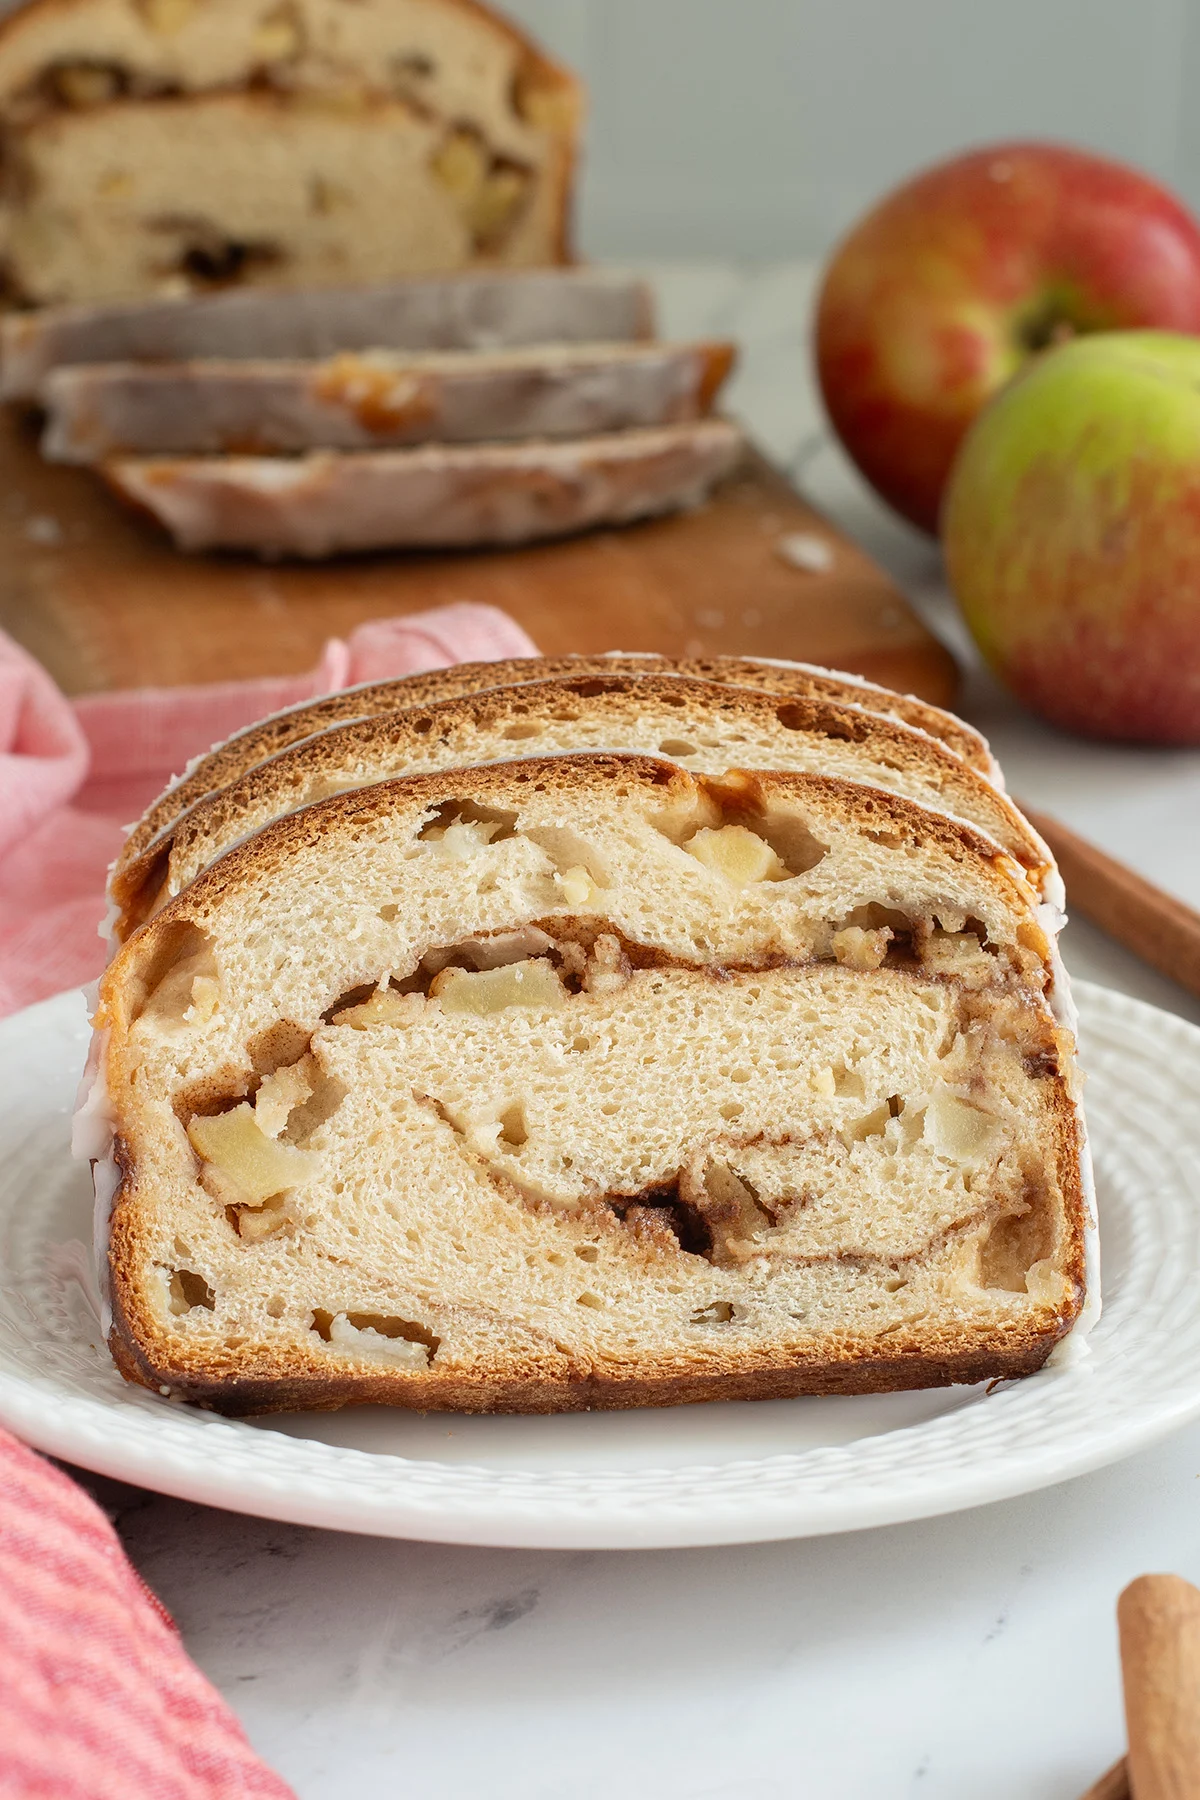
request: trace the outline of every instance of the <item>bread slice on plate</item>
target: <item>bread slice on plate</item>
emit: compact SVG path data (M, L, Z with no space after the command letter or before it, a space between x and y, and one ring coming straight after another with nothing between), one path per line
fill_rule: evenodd
M115 458L101 467L114 492L160 521L183 550L230 549L274 557L321 558L354 551L520 544L600 526L622 524L699 504L718 480L736 465L744 449L738 427L723 419L567 439L359 452L313 452L301 457Z
M590 270L548 269L516 273L492 272L347 287L232 289L190 298L152 298L94 306L62 306L0 317L0 399L35 402L52 370L84 364L321 359L352 351L485 351L558 342L617 342L649 339L653 334L653 308L648 288L641 282Z
M111 1122L113 1150L98 1171L115 1360L131 1381L233 1413L371 1401L428 1409L546 1411L921 1387L1031 1373L1071 1327L1083 1301L1085 1204L1071 1037L1055 1020L1051 948L1017 867L972 829L895 795L809 772L704 777L655 759L600 752L390 780L317 803L251 836L167 905L118 953L101 984L97 1076L87 1115Z
M567 260L571 180L583 109L580 85L498 15L475 0L298 0L255 7L244 0L34 0L10 11L0 28L0 111L7 170L0 234L9 289L26 305L99 300L247 282L316 285L487 265L530 266Z
M790 698L683 678L611 674L496 688L330 728L256 765L237 780L193 806L114 874L109 891L119 910L115 930L121 938L238 841L279 817L330 795L401 775L542 754L609 748L658 754L712 776L736 767L828 773L895 792L965 820L992 839L996 855L1006 852L1038 887L1052 866L1050 853L1010 801L942 744L900 722L826 700Z
M864 708L899 720L935 738L996 785L1004 784L984 737L955 715L912 696L903 696L860 679L807 664L725 656L673 659L657 655L613 653L595 656L535 657L461 664L349 689L277 713L237 734L195 760L133 826L113 868L118 879L174 821L199 800L238 779L259 762L328 727L410 707L426 705L499 686L585 675L684 676L804 699L820 699Z
M50 374L41 393L48 417L40 448L49 460L90 463L125 454L295 453L314 448L357 450L425 443L572 437L693 420L706 415L733 362L733 345L715 343L555 345L495 351L406 354L393 351L346 352L320 362L194 362L158 365L126 364L65 367Z

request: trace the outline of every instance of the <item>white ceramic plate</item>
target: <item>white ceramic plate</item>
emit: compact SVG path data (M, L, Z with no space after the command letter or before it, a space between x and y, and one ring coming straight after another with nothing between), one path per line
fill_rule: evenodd
M1200 1414L1200 1029L1091 984L1079 984L1088 1109L1099 1187L1106 1306L1085 1360L988 1394L978 1387L911 1395L733 1404L545 1418L462 1418L366 1408L238 1423L172 1403L123 1383L110 1362L74 1269L90 1231L90 1179L68 1156L69 1116L88 1037L81 997L66 994L0 1024L0 1421L36 1446L93 1470L175 1495L248 1513L365 1533L487 1545L619 1548L725 1543L835 1532L953 1511L1048 1485L1123 1457Z

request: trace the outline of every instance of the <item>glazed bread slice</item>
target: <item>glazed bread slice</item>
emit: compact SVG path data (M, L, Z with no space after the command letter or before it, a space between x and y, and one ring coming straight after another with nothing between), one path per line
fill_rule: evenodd
M67 367L50 374L41 394L48 417L41 450L49 460L90 464L124 454L288 454L315 448L358 450L425 443L572 437L689 421L706 415L733 362L733 345L715 343L546 345L490 352L432 353L414 356L382 351L346 352L321 362L196 362L160 365L123 364Z
M0 317L0 399L35 402L53 370L85 364L321 359L352 351L484 351L557 342L646 340L653 335L653 310L648 288L639 282L588 270L545 269L517 274L492 272L340 288L233 290L193 298L153 299L105 305L50 308Z
M603 525L617 525L700 504L715 483L738 463L745 446L738 428L723 419L569 439L361 452L311 452L303 457L115 458L102 468L115 493L155 517L183 550L239 549L267 557L321 558L356 551L521 544Z
M963 819L985 833L1039 885L1051 866L1050 854L1012 803L937 741L891 719L816 699L792 699L685 678L612 674L502 687L338 726L286 749L196 805L113 875L109 893L119 909L115 933L122 939L156 907L177 893L234 843L282 816L330 795L401 775L549 753L604 749L652 752L709 775L739 768L821 771L895 792Z
M1052 1018L1048 944L1014 866L972 830L897 797L818 775L759 775L714 782L652 759L585 754L412 778L334 797L273 825L232 852L140 931L109 966L100 991L97 1079L85 1117L112 1126L112 1161L95 1141L115 1359L130 1380L234 1413L372 1400L427 1409L542 1411L920 1387L1034 1371L1075 1320L1083 1298L1085 1206L1070 1036Z
M524 266L566 261L571 178L582 113L581 88L514 28L471 0L85 0L31 0L0 25L0 112L8 175L0 231L9 289L25 305L102 300L249 282L325 285L487 265Z
M328 727L413 706L423 706L498 686L581 675L686 676L804 699L820 699L863 708L897 719L932 736L998 786L1004 784L984 737L956 716L921 700L807 664L719 656L684 659L613 652L598 656L536 657L458 664L385 682L359 686L271 715L197 758L132 828L113 868L118 878L174 820L203 797L238 779L257 763Z

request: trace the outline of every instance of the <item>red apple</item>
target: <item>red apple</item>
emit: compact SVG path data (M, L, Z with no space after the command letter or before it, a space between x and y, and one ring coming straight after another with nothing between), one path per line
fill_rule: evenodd
M815 353L825 403L838 434L864 475L900 513L930 532L936 531L943 488L961 437L986 401L1035 353L1078 332L1145 327L1200 333L1200 229L1176 197L1139 172L1077 150L1041 143L1011 143L983 149L937 166L896 190L863 220L835 252L819 298Z
M993 668L1028 705L1062 727L1092 736L1171 744L1200 744L1200 338L1160 332L1125 332L1092 336L1048 352L991 402L964 439L949 483L942 518L946 568L969 625Z

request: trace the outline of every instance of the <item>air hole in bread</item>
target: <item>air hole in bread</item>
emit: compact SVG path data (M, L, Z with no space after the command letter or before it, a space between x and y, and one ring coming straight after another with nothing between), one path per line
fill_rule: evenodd
M556 939L537 925L469 937L453 945L430 948L410 976L389 979L385 987L364 985L348 990L324 1010L325 1022L361 1030L383 1025L403 1025L413 996L441 1001L445 1010L487 1016L513 1006L560 1006L574 994L614 992L628 981L633 970L620 940L612 933L597 933L572 921L571 936ZM585 1036L571 1044L576 1051L592 1047ZM575 872L579 880L589 879L581 869Z
M280 1137L283 1141L300 1148L305 1147L327 1121L332 1118L345 1098L348 1090L341 1080L325 1071L317 1062L310 1072L311 1088L308 1098L289 1111L286 1125Z
M191 921L173 921L150 934L150 940L131 982L130 1022L142 1018L166 1029L207 1022L214 1015L220 999L219 976L212 939Z
M864 742L874 727L873 722L865 719L862 724L847 718L829 718L827 709L804 699L789 699L775 707L775 716L785 730L804 731L819 730L825 737L848 742Z
M205 1278L195 1271L181 1268L171 1272L168 1282L168 1303L170 1312L175 1316L183 1316L196 1309L211 1311L215 1310L216 1300L214 1291Z
M200 216L183 216L167 214L147 221L147 229L162 236L176 237L177 247L157 265L156 273L165 278L174 275L184 275L193 288L216 288L228 286L256 277L263 270L276 268L286 260L281 245L266 239L236 239L228 237L213 223Z
M789 875L795 877L809 872L819 864L829 852L829 846L816 837L801 816L780 811L756 815L749 822L753 829L771 848Z
M558 875L564 879L581 872L596 886L602 888L609 885L611 877L607 863L598 850L577 832L568 827L532 827L521 834L543 850L550 859Z
M253 1069L260 1076L272 1075L285 1066L296 1063L309 1049L310 1034L302 1027L287 1020L280 1020L249 1039L247 1051Z
M698 1169L694 1163L683 1171L681 1189L702 1217L708 1240L707 1259L717 1265L739 1262L754 1251L754 1238L776 1222L777 1213L764 1204L756 1187L744 1174L736 1172L725 1160L713 1159Z
M699 781L700 795L684 809L673 809L646 821L674 843L743 886L761 880L781 880L807 874L827 856L830 847L816 836L801 813L776 806L757 806L757 783L734 772L720 780ZM688 746L676 742L676 754L683 754Z
M519 1149L528 1142L529 1133L524 1106L519 1102L515 1102L502 1113L499 1120L500 1130L497 1143L507 1149Z
M394 1316L363 1312L332 1312L314 1307L312 1314L312 1329L323 1342L358 1355L385 1357L413 1368L425 1368L435 1357L440 1346L440 1338L419 1322Z
M691 1324L724 1324L733 1322L735 1315L735 1308L730 1301L717 1300L691 1314Z
M683 739L666 739L657 746L661 754L672 757L687 757L694 756L699 753L695 745Z
M488 807L467 799L459 800L451 799L438 805L417 834L419 840L440 845L449 853L458 856L468 855L490 844L516 837L517 812L511 810Z
M593 698L602 696L614 690L614 681L597 678L570 679L570 691L582 698ZM673 697L669 703L674 703ZM619 682L615 685L619 688Z
M670 1181L659 1184L630 1199L612 1198L607 1202L616 1218L629 1229L641 1243L671 1252L679 1251L707 1258L711 1256L713 1245L712 1232L701 1208L680 1195L680 1176Z
M109 103L127 93L131 85L129 71L118 63L94 59L65 59L51 64L43 70L38 83L42 95L53 104L72 109L85 109Z
M238 1237L245 1243L258 1243L283 1232L292 1226L293 1218L285 1196L281 1194L273 1197L260 1206L227 1204L224 1209L227 1222Z
M994 1223L982 1244L980 1254L980 1281L985 1288L1016 1292L1027 1292L1029 1271L1050 1256L1053 1249L1053 1230L1048 1211L1035 1192L1025 1210L1005 1214Z
M325 1024L341 1022L340 1015L353 1011L366 1005L378 991L378 983L363 983L347 989L328 1005L321 1014L322 1020Z

